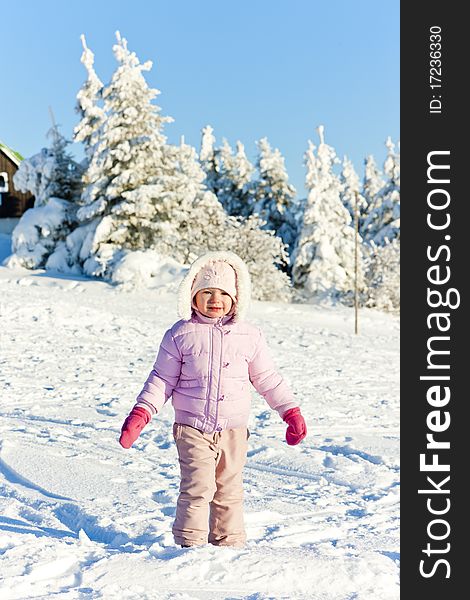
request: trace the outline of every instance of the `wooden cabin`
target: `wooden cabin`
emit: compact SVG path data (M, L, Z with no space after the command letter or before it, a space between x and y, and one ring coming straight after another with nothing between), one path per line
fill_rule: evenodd
M24 193L16 190L13 181L13 177L17 170L22 159L20 155L12 150L8 147L0 142L0 232L5 233L11 231L25 211L34 206L34 196L29 193Z

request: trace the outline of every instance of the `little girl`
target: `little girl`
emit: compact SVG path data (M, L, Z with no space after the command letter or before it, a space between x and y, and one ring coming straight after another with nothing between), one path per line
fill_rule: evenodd
M251 402L250 382L287 424L286 440L289 445L299 444L306 435L306 425L289 387L275 369L262 330L244 320L251 296L251 284L248 270L242 259L232 252L210 252L196 259L181 283L178 295L178 311L181 318L165 333L153 368L131 412L124 422L119 442L125 448L130 448L144 427L171 396L175 414L173 433L179 457L181 480L173 532L175 543L185 547L209 543L220 546L242 546L246 539L243 520L243 482L242 471L246 460L248 431L247 426Z

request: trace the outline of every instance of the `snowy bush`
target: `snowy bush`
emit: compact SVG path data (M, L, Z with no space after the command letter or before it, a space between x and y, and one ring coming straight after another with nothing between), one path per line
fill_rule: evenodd
M32 269L41 268L58 268L58 262L49 263L48 258L63 241L76 224L77 201L80 191L81 168L67 151L68 142L60 133L56 125L47 133L52 139L51 148L43 148L40 152L28 159L22 161L14 177L15 186L22 192L31 192L35 197L34 207L23 214L12 235L12 256L5 261L6 265L12 267L17 265Z
M280 269L288 263L288 257L285 246L280 238L274 235L274 232L261 229L264 224L258 217L253 215L247 219L230 217L228 221L228 227L226 235L226 241L222 243L221 250L231 250L240 256L246 263L252 279L252 296L256 300L287 302L292 299L292 292L290 280L287 274Z
M108 279L115 283L126 284L127 287L136 286L144 286L155 287L157 279L161 276L163 263L166 273L178 270L178 266L187 266L199 256L209 251L232 251L239 255L246 263L252 279L252 295L255 300L289 301L291 297L291 288L288 276L278 268L288 260L281 240L272 233L261 230L259 219L253 216L247 219L232 217L228 217L220 207L216 210L211 198L205 208L203 198L200 206L196 208L195 215L200 210L199 218L196 217L190 229L191 235L186 237L179 235L169 235L151 250L139 251L122 250L114 255L113 260L108 263ZM208 191L209 198L214 196Z
M4 265L11 268L18 266L33 269L44 267L48 256L54 249L64 230L68 232L70 203L62 199L50 198L46 204L29 209L23 214L12 235L12 255L4 261Z
M374 243L365 246L366 256L366 260L364 302L367 307L374 307L389 312L398 313L400 308L400 240L396 238L391 241L386 240L384 245L380 246Z
M120 284L125 288L135 288L139 287L154 288L166 288L176 292L179 283L184 276L187 270L184 265L166 256L163 256L153 250L137 251L131 251L127 250L122 252L113 269L111 280L113 283Z

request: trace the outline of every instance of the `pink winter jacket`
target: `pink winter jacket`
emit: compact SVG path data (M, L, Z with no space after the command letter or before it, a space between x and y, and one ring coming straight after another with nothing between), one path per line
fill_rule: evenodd
M153 369L137 399L137 404L148 410L152 415L159 411L171 395L177 423L189 425L209 433L226 429L246 427L249 416L251 401L250 383L282 417L286 411L299 405L293 399L293 394L284 380L276 371L264 337L259 328L245 321L251 297L251 279L247 266L239 256L229 251L213 251L205 254L193 262L179 287L177 306L180 319L164 335ZM194 307L192 286L198 273L213 261L227 261L233 267L236 277L236 299L229 314L224 317L212 318L204 316Z
M136 402L153 412L159 412L171 395L176 422L189 425L208 433L247 426L251 403L250 381L259 394L265 398L269 406L277 411L281 417L287 410L299 405L293 399L293 393L275 368L262 331L257 327L244 321L234 321L233 317L209 318L193 309L191 320L179 320L164 334L154 366Z

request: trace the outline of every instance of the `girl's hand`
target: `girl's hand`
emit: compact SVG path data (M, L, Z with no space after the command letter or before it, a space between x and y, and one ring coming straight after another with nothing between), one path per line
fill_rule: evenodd
M302 441L306 437L307 431L306 424L298 406L285 412L282 419L289 425L286 432L286 440L289 445L296 445Z
M128 416L125 420L121 430L121 434L119 442L123 448L129 449L139 436L142 430L150 420L150 415L144 408L138 407L134 407Z

